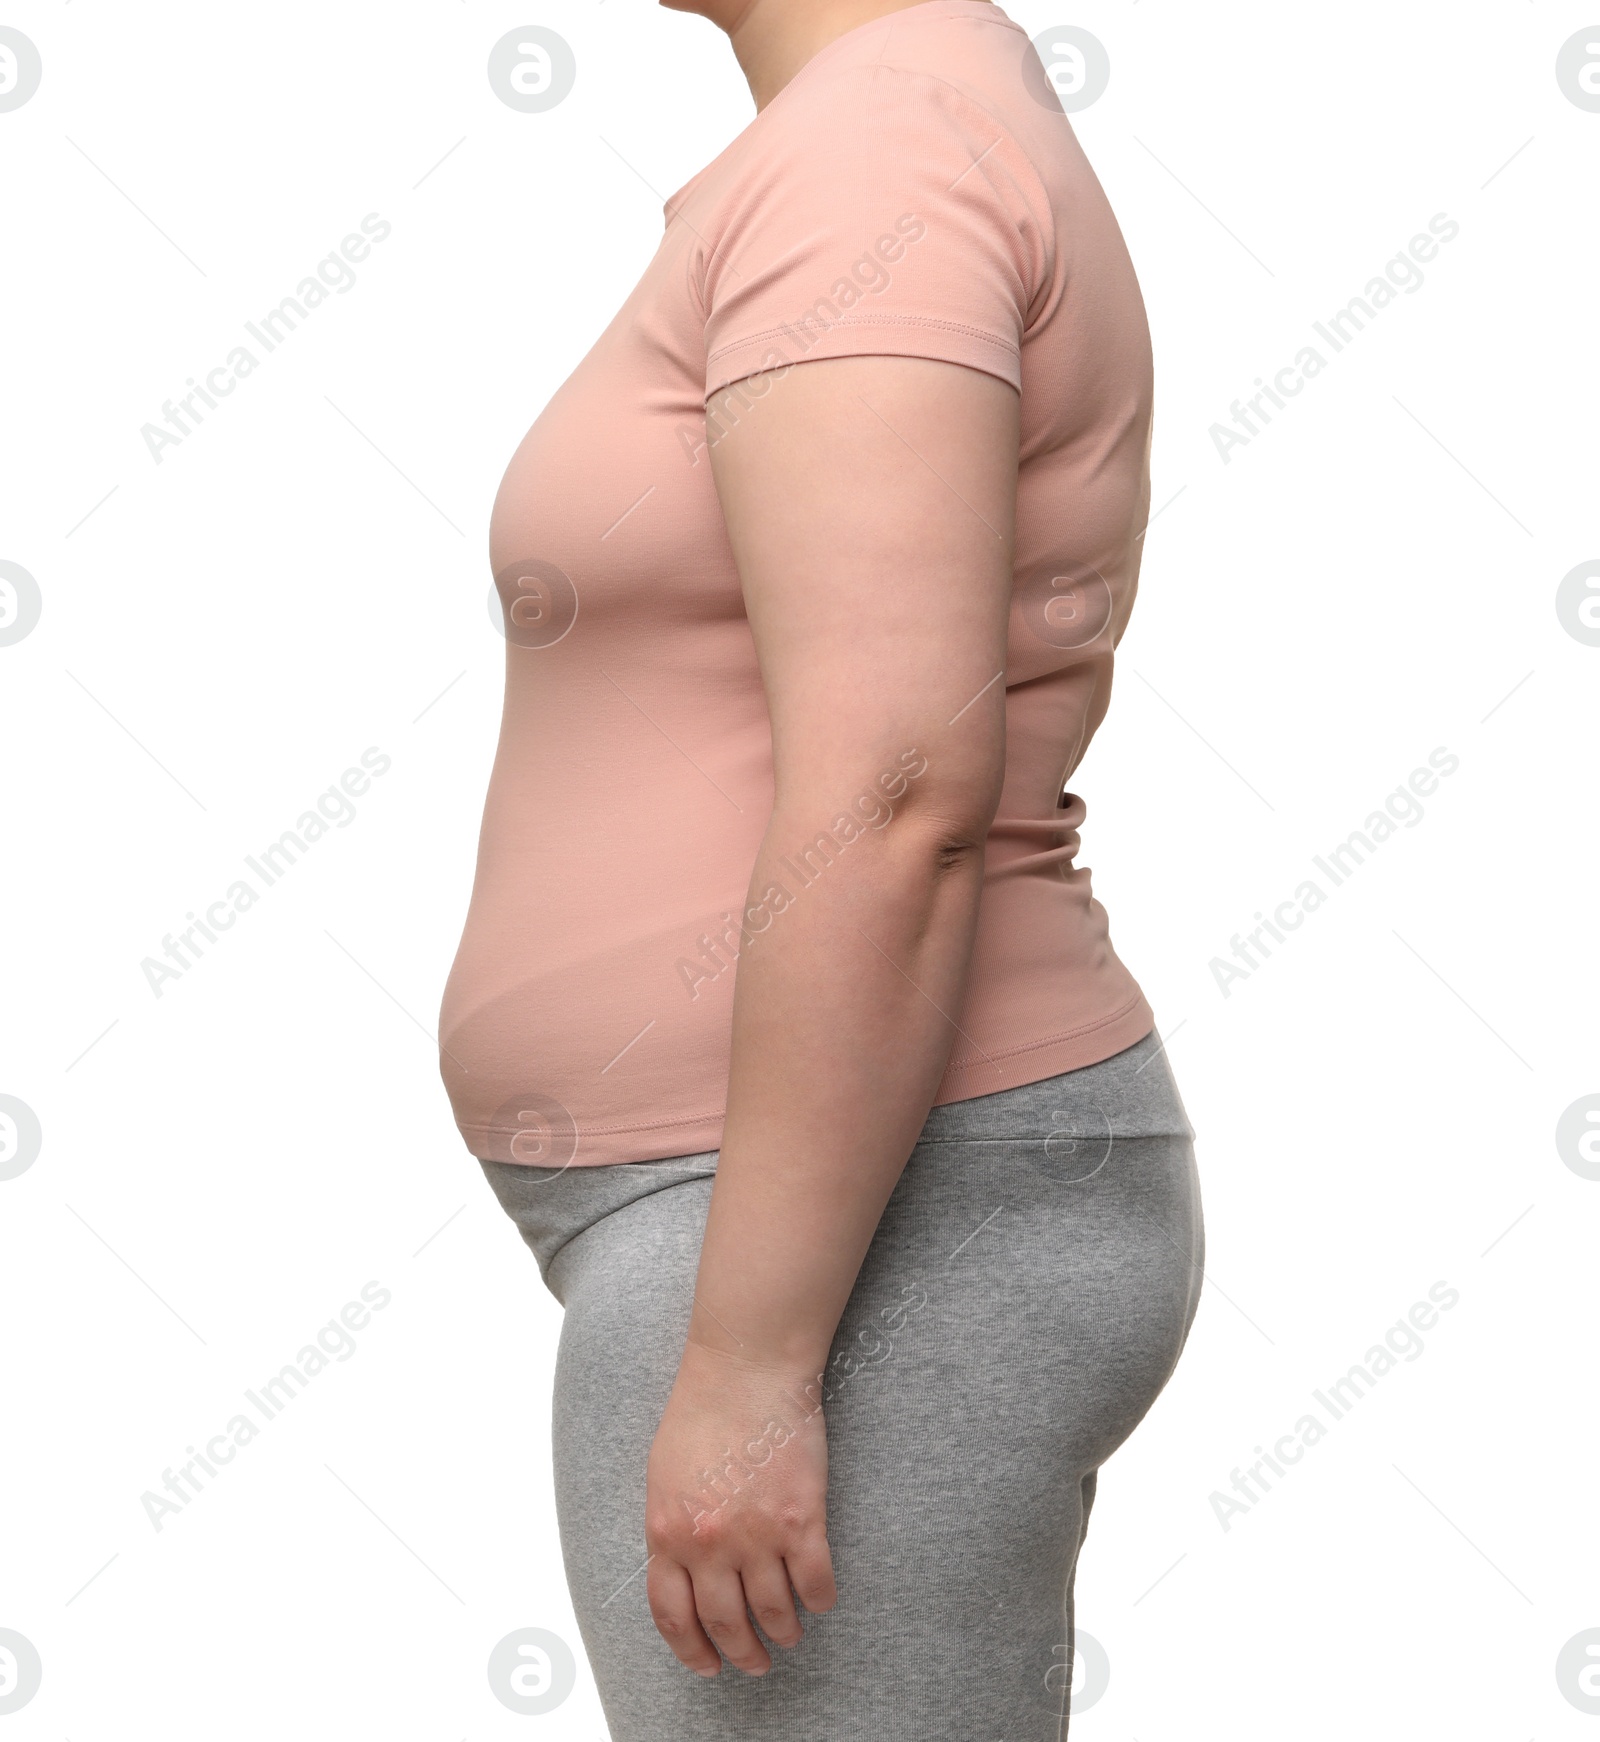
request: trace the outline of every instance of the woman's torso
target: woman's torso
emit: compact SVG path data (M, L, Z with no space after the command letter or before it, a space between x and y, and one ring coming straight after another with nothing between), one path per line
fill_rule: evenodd
M997 123L1037 173L1039 280L1023 333L1015 585L1007 660L1007 760L1003 793L990 838L970 983L939 1103L992 1093L1108 1058L1149 1032L1151 1011L1110 945L1105 914L1075 858L1084 805L1062 789L1108 706L1113 652L1133 605L1148 498L1151 368L1143 301L1116 221L1020 29L985 0L934 0L839 37L669 207L664 239L638 287L512 455L491 516L491 562L508 616L506 710L486 803L471 909L441 1010L441 1067L466 1144L480 1158L545 1165L627 1162L713 1150L720 1144L740 912L773 797L766 700L711 474L706 419L706 260L747 277L761 270L725 232L733 191L762 173L764 154L804 149L808 127L826 127L839 92L886 77L946 97L973 130ZM938 284L918 280L921 216L894 199L894 165L874 164L883 212L771 339L786 361L824 352L854 293L866 318L892 320L897 298L936 297ZM795 870L826 875L827 843Z

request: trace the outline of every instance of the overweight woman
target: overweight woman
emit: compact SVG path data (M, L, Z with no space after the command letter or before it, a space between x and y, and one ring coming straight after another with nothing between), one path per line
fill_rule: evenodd
M1060 1742L1072 1672L1072 1583L1100 1467L1145 1414L1178 1362L1201 1287L1202 1225L1190 1130L1142 993L1115 953L1079 853L1085 804L1065 786L1106 710L1147 517L1152 372L1142 299L1119 228L1024 31L990 0L702 0L747 75L758 112L734 142L665 203L661 245L630 298L524 437L498 491L489 536L508 643L505 705L468 920L441 1012L442 1070L462 1134L565 1308L554 1394L554 1477L567 1578L614 1742Z

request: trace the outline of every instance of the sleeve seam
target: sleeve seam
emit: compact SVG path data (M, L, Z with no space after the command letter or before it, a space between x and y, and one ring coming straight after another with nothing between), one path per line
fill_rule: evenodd
M951 99L965 114L995 133L996 138L963 173L987 174L983 160L1002 142L1010 159L1026 172L1026 180L1021 183L1024 200L1032 212L1043 243L1041 282L1036 286L1023 285L1028 298L1020 310L1025 338L1032 329L1028 319L1037 299L1058 272L1060 254L1057 215L1041 170L1011 127L952 81L927 69L894 61L879 61L839 70L842 76L888 73L907 81L919 81L935 87ZM717 200L704 218L706 233L701 239L704 252L701 277L692 281L696 304L707 319L712 315L715 299L708 295L704 276L722 250L722 239L729 217L721 202L739 185L737 176L732 186L720 189ZM1027 36L1018 26L1018 36Z
M906 78L923 79L944 89L970 114L979 117L998 133L996 144L1003 140L1027 168L1033 184L1029 192L1030 203L1036 206L1035 218L1043 221L1042 235L1046 244L1045 277L1047 282L1058 263L1058 242L1056 213L1041 171L1028 150L1009 126L955 83L941 75L923 68L886 61L873 62L872 70L890 72ZM973 168L979 169L987 151L974 161Z

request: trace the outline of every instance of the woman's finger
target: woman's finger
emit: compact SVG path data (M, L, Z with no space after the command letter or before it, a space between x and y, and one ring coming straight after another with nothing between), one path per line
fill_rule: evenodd
M679 1660L697 1673L709 1676L719 1673L722 1664L719 1653L700 1625L696 1610L693 1584L685 1568L658 1552L651 1560L647 1574L647 1595L650 1611L658 1631Z
M804 1635L795 1610L788 1573L782 1560L774 1555L746 1565L740 1569L746 1604L762 1633L780 1647L791 1647L798 1644Z
M705 1565L693 1573L695 1605L700 1625L714 1644L735 1667L754 1675L764 1674L771 1666L771 1658L756 1634L747 1613L744 1589L738 1574L725 1565Z
M805 1609L813 1614L831 1610L837 1600L837 1591L829 1547L825 1537L819 1532L785 1554L787 1576Z

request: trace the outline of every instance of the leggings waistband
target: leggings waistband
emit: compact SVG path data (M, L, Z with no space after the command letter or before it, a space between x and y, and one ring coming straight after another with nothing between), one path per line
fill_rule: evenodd
M1063 1184L1096 1176L1116 1143L1145 1139L1192 1141L1193 1135L1160 1039L1154 1032L1105 1061L1014 1088L931 1108L908 1165L936 1166L950 1158L972 1163L1034 1156L1044 1177ZM714 1175L720 1152L714 1152L601 1166L553 1169L487 1160L480 1162L492 1189L534 1253L547 1280L550 1262L566 1241L594 1223L655 1192Z

